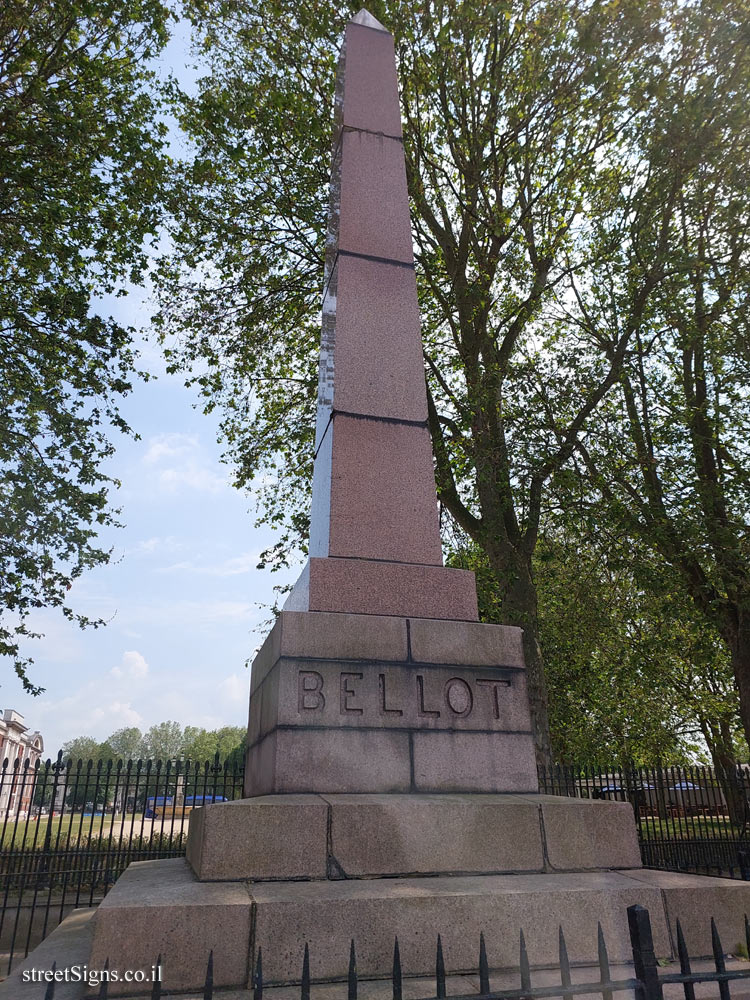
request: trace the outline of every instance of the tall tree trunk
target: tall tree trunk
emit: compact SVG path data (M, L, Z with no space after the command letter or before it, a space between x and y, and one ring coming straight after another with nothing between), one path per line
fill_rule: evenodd
M502 597L503 618L506 624L518 626L523 630L523 647L526 669L529 701L538 767L548 768L552 763L549 728L548 699L543 657L539 639L538 608L537 590L528 560L509 546L504 546L502 554L493 545L488 553L491 566L500 582Z
M746 739L750 747L750 613L746 613L741 606L736 611L736 626L730 630L724 632L730 651L732 668L739 692L740 714Z

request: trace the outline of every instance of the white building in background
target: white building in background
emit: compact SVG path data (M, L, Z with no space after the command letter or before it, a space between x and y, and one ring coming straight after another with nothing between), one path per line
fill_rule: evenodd
M12 709L4 709L0 721L0 759L3 763L0 775L0 823L12 817L26 818L30 807L34 788L35 766L43 753L44 745L41 734L37 731L30 731L24 722L24 716ZM24 765L28 760L28 768Z

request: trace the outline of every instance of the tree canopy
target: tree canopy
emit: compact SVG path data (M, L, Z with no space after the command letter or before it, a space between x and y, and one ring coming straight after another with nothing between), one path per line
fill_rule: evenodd
M743 381L747 347L741 318L748 233L743 205L749 105L745 6L709 0L585 3L557 0L486 3L468 0L408 6L380 1L372 12L395 34L437 485L447 533L477 546L494 581L493 619L522 626L539 757L549 754L548 705L534 559L537 547L558 504L591 495L600 517L672 564L676 580L713 629L728 586L705 566L681 564L699 535L708 552L708 523L697 523L670 552L654 531L654 443L640 446L639 420L663 425L665 468L686 511L712 510L723 544L732 550L732 588L741 577L740 539L746 539L747 509L718 510L725 485L696 483L696 460L731 471L733 496L747 475ZM188 3L198 53L207 69L195 96L183 98L180 121L194 148L176 183L174 253L162 266L163 307L159 319L172 367L194 374L208 409L219 407L238 486L250 486L262 472L261 516L280 530L280 541L266 556L272 564L306 536L333 73L344 17L328 2L225 5L217 0ZM704 378L693 327L707 320L725 387ZM667 402L659 389L690 366L692 385ZM750 661L732 655L733 674L750 679ZM691 571L712 581L702 598L688 580ZM731 629L718 627L723 642L737 645Z
M97 544L97 533L117 518L108 498L115 483L101 468L112 447L108 431L130 432L117 407L130 388L136 367L131 330L98 314L96 296L121 289L123 280L140 281L148 260L148 238L158 231L168 161L158 101L148 63L167 43L169 11L159 0L76 2L7 0L0 13L0 409L3 415L0 427L0 654L10 657L26 690L39 691L26 672L30 661L20 646L30 634L28 616L41 607L55 607L82 625L91 623L69 607L66 596L72 581L85 569L107 561L110 555Z

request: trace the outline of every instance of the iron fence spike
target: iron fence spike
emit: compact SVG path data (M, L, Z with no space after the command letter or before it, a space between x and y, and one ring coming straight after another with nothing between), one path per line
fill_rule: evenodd
M213 949L210 950L207 965L205 982L204 987L203 1000L212 1000L213 996Z
M392 992L393 1000L402 1000L402 972L398 937L395 937L394 944L393 962L392 971Z
M254 1000L262 1000L263 992L262 956L262 950L259 945L258 950L253 987L254 993Z
M483 996L490 992L489 973L488 963L485 940L483 932L480 932L479 967L480 992Z
M56 970L56 962L53 962L51 969L53 973L53 978L47 985L44 996L44 1000L54 1000L55 986L55 981L54 974Z
M158 954L154 970L154 979L152 985L151 996L151 1000L161 1000L162 992L161 980L162 978L162 971L161 967L162 963L162 958L161 953Z
M691 969L689 956L679 918L676 921L677 943L678 955L680 966L681 974L688 975L691 973ZM683 984L685 1000L695 1000L695 992L693 984L687 982Z
M443 1000L446 996L445 967L441 936L439 933L437 939L436 962L436 996L437 1000Z
M531 991L531 980L529 959L523 929L520 929L520 971L521 989Z
M559 962L561 977L561 983L564 988L571 985L571 973L568 952L562 925L559 925Z
M98 996L98 1000L107 1000L108 996L109 966L109 958L106 957L103 970L104 974L101 981Z
M597 937L598 959L600 974L600 983L610 983L611 977L608 954L604 933L600 922L598 922L597 929ZM612 1000L613 994L612 990L602 988L602 1000Z
M301 1000L309 1000L310 996L310 976L309 953L309 949L306 941L304 949L303 964L301 986Z
M350 948L348 974L348 1000L357 1000L358 987L356 961L355 944L353 937L350 941Z

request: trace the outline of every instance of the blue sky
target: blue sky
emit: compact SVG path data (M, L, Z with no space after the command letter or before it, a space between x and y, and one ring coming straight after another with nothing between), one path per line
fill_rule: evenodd
M254 500L228 485L230 470L220 462L216 416L207 417L194 407L197 395L184 387L182 378L166 374L158 347L144 342L140 365L158 377L137 385L121 409L142 440L119 437L116 453L106 470L123 484L113 498L126 526L101 536L102 545L114 548L111 564L85 574L69 592L75 610L110 622L105 628L82 631L52 610L35 616L31 625L46 634L44 640L26 643L25 651L35 659L30 678L46 689L40 697L27 696L7 666L2 681L2 707L20 710L30 728L42 731L46 755L54 755L64 741L84 734L101 740L122 726L136 725L143 729L167 719L198 726L246 725L250 673L244 664L263 639L275 585L294 581L300 568L285 573L256 570L259 554L273 539L271 532L255 528ZM132 290L126 298L105 300L97 309L135 327L146 328L152 305L147 291ZM191 80L185 30L181 24L162 61L162 71L173 70L188 86Z

